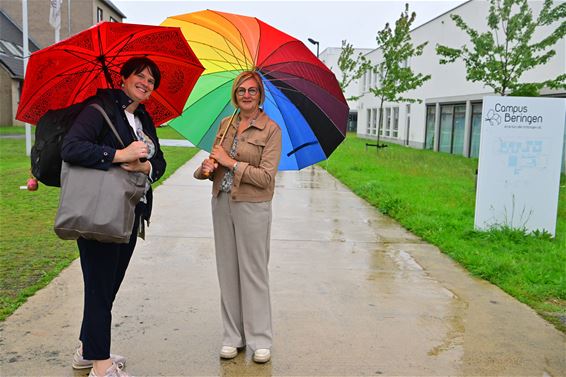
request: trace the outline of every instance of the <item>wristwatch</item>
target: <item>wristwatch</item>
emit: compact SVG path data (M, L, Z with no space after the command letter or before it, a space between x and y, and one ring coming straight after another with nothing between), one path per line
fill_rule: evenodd
M235 161L237 162L233 165L232 172L235 173L237 169L238 163L238 161Z

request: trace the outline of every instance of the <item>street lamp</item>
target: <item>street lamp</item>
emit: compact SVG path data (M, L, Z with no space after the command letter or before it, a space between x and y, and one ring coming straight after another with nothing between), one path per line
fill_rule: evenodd
M308 41L313 44L316 45L317 49L317 54L316 52L317 59L319 56L319 41L317 41L311 38L308 38Z

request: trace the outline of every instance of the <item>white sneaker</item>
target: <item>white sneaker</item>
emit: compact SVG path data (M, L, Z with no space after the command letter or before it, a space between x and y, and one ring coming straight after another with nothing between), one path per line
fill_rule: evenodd
M220 357L224 359L231 359L236 357L238 353L238 349L236 347L228 346L222 346L220 353Z
M232 359L238 356L238 350L236 347L228 346L222 346L222 348L220 350L220 357L224 359Z
M75 369L83 369L92 368L93 364L92 360L84 359L80 347L78 347L73 357L72 366ZM125 367L126 362L126 358L124 356L111 354L110 357L113 362L121 369Z
M107 369L104 375L105 376L99 376L95 374L94 368L92 368L88 376L89 377L134 377L129 375L114 363L112 363L112 366Z
M270 361L271 357L270 349L256 349L253 355L253 361L257 363L265 363L269 361Z

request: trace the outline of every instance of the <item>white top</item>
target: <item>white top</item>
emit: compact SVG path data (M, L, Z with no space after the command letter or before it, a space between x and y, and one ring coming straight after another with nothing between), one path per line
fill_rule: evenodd
M124 111L129 124L132 129L133 129L134 133L138 139L139 141L139 136L137 130L143 130L143 128L141 122L138 117L137 118L134 114L127 111ZM152 169L152 165L150 161L150 171L148 177L151 180ZM147 144L147 143L144 139L143 141ZM151 147L148 145L150 149L151 152ZM153 153L150 154L153 155Z
M128 121L129 124L133 130L135 135L137 135L137 133L136 133L138 122L141 129L141 123L139 120L134 114L127 111L125 111L126 117Z

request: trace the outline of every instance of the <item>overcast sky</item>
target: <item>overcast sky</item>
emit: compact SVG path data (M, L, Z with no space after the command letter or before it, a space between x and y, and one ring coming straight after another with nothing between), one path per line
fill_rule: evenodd
M377 31L382 30L386 22L394 22L404 9L405 1L273 1L269 0L257 1L190 1L112 0L127 17L125 22L158 25L170 16L208 9L256 17L294 37L300 39L316 53L316 47L306 41L309 37L320 42L320 51L327 47L340 47L344 38L358 48L376 48L375 38ZM415 11L417 15L414 28L463 3L465 1L422 1L409 1L410 10Z

